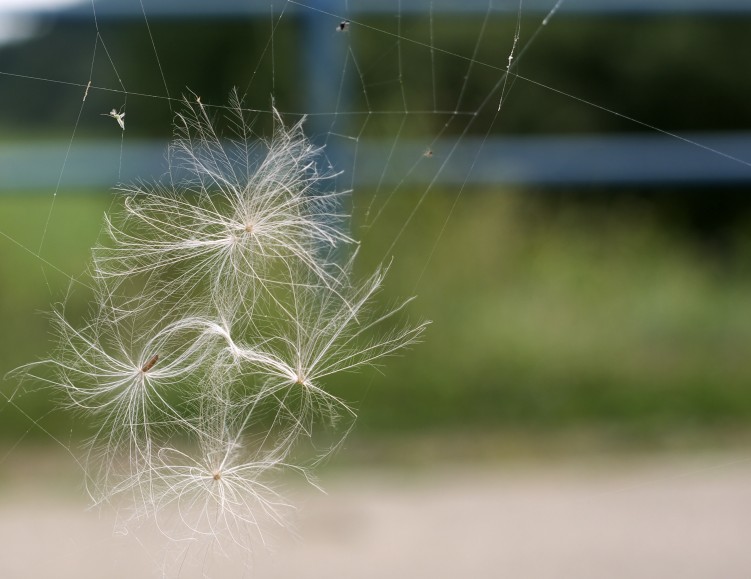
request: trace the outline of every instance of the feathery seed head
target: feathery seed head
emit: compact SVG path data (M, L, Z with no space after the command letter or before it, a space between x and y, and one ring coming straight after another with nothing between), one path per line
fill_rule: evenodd
M136 516L152 516L169 535L177 539L222 538L249 548L247 538L259 531L264 518L280 525L289 506L272 487L269 480L282 469L306 473L292 458L301 440L310 442L317 427L331 428L342 417L356 418L347 401L326 389L330 376L370 366L419 340L426 323L382 329L404 310L407 301L379 313L373 303L387 271L381 267L360 283L351 274L356 251L346 263L334 262L334 249L354 242L341 228L346 216L338 208L342 192L329 191L332 174L319 170L320 151L303 134L303 120L286 127L276 111L274 133L258 146L236 94L230 107L235 132L223 139L201 103L189 104L180 116L170 154L174 184L137 184L122 188L126 194L121 213L105 217L103 244L95 248L93 269L98 291L96 315L82 328L76 328L59 312L54 313L60 348L54 358L19 370L68 396L72 405L98 417L101 425L92 438L92 457L98 453L103 461L95 494L98 501L118 495L133 497ZM53 369L52 378L36 371L43 364ZM194 442L184 448L174 442L182 438Z
M337 208L342 192L329 192L327 183L334 175L319 173L316 162L321 150L309 144L302 131L302 121L287 129L279 118L276 129L263 154L258 150L236 96L231 110L237 130L234 136L223 141L204 110L191 107L182 115L177 137L172 146L172 174L184 177L176 185L138 184L121 188L126 195L122 216L107 217L104 233L109 242L95 248L95 273L100 279L125 278L172 269L171 278L163 281L166 292L194 286L207 278L215 288L227 286L229 277L236 289L244 293L258 286L274 268L304 267L313 272L320 282L329 285L335 280L326 254L337 245L354 241L340 228L345 216Z

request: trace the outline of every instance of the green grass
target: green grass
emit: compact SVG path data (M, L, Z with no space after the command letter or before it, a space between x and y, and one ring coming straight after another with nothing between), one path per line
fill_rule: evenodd
M377 379L363 405L366 424L404 428L423 427L561 429L586 425L621 430L631 436L661 435L676 428L697 429L733 428L746 424L751 416L751 369L746 348L751 336L751 278L746 267L731 258L719 265L717 256L651 218L648 211L625 205L599 210L575 205L551 212L542 204L524 200L523 194L469 194L463 199L420 282L415 310L435 321L423 345L389 367L386 379ZM396 251L395 284L408 293L435 240L435 230L446 216L449 200L436 197L423 209ZM407 199L387 217L397 223L415 201Z
M2 324L0 335L0 378L15 367L47 356L54 343L51 339L48 313L52 304L68 297L66 309L72 317L80 317L88 308L89 290L72 280L85 280L90 248L98 236L103 213L111 201L109 195L77 195L63 191L52 206L52 195L37 194L7 195L0 197L0 272L0 317ZM4 394L12 395L22 411L41 421L41 426L59 434L70 423L69 413L55 411L49 391L38 392L27 387L17 391L17 384L11 380L0 381ZM28 430L31 436L46 436L19 410L0 399L0 435L13 439ZM40 246L50 210L51 214L40 253Z
M419 293L410 314L434 320L423 344L386 364L383 376L375 372L338 377L333 387L360 407L359 433L364 436L411 432L527 431L537 433L589 430L634 440L659 439L677 431L712 433L745 428L751 418L751 369L747 353L751 339L751 274L739 249L720 258L654 219L649 210L623 205L597 209L572 205L554 211L513 192L467 193L452 216L431 260L427 261L453 201L452 195L435 191L419 211L393 251L395 257L383 300ZM51 345L45 311L71 289L68 310L74 318L86 312L88 292L6 239L0 238L0 313L4 325L0 338L0 372L46 355ZM41 255L73 278L82 275L110 198L62 193L55 204ZM36 253L49 211L51 196L0 198L0 230ZM364 261L373 263L382 257L417 199L406 193L391 202L378 223L362 232ZM19 392L17 404L56 434L67 432L70 414L53 410L48 392ZM0 407L0 435L14 441L31 423L13 407ZM8 393L16 386L7 380L2 386Z

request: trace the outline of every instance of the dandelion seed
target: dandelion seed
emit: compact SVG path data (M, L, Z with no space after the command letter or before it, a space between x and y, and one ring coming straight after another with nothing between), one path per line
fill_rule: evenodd
M227 413L220 412L210 415L204 429L198 433L197 449L189 452L167 447L159 451L153 463L153 478L143 482L142 496L149 498L144 508L151 511L160 522L160 528L171 537L177 539L208 537L229 541L244 548L251 548L248 542L252 536L263 542L263 532L265 524L284 525L284 515L291 507L270 484L270 477L289 467L277 455L257 452L242 443L242 433L246 420L235 423Z
M99 417L101 426L92 437L92 453L113 456L125 448L132 457L140 457L133 466L135 470L141 469L148 461L147 451L153 432L155 417L162 421L167 420L184 428L191 428L183 413L166 394L177 385L186 391L191 381L201 380L206 357L212 355L212 343L220 344L213 335L207 333L203 322L194 318L186 318L170 323L159 321L147 328L140 327L138 337L124 331L125 324L96 318L83 328L77 329L67 322L61 312L55 312L54 319L60 345L60 357L19 368L19 372L67 395L72 406L89 411ZM156 350L171 352L165 364L156 364L160 357L152 353ZM135 472L114 473L106 465L107 477L126 478ZM39 373L42 366L49 366L55 374Z
M403 309L407 302L378 315L369 315L367 311L384 278L385 270L380 270L358 287L348 282L349 292L345 295L329 291L322 294L313 286L299 288L289 312L290 318L273 332L277 337L269 345L272 349L257 348L246 359L258 375L263 377L261 386L249 398L251 404L258 404L265 398L278 396L281 402L279 418L285 422L288 418L295 435L302 433L310 435L315 420L333 423L343 414L355 417L355 413L343 400L327 391L323 385L326 378L337 373L354 371L370 365L419 340L427 324L408 326L378 335L378 328L387 320L395 316ZM289 386L305 386L295 395L295 405L291 406ZM342 277L349 277L350 264L342 270ZM368 337L367 345L357 345Z
M301 122L287 129L280 122L265 154L254 160L250 154L252 146L239 101L234 102L235 120L241 134L235 143L223 143L205 115L184 113L179 137L173 144L173 158L188 176L185 182L173 189L156 185L139 185L122 188L128 195L121 218L106 218L105 231L113 244L94 248L96 272L102 278L126 278L164 270L173 266L178 268L164 293L179 295L205 278L215 287L243 293L276 284L268 272L301 267L310 269L324 286L335 283L334 267L326 263L326 255L338 245L354 241L339 227L345 216L337 211L338 199L347 192L326 192L321 190L331 176L319 174L316 163L320 150L304 138ZM185 192L199 192L196 200L186 197Z

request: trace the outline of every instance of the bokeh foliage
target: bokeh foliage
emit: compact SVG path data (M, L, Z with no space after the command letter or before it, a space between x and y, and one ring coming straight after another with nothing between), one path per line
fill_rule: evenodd
M741 228L720 250L678 230L671 230L649 204L633 200L594 207L587 202L541 203L536 192L466 191L428 261L455 196L455 191L434 191L398 242L383 301L392 301L416 291L410 315L434 320L424 342L405 355L389 360L383 371L342 376L330 385L361 409L360 433L518 429L549 431L575 427L615 429L634 436L659 437L676 429L711 430L743 427L751 418L751 370L746 349L751 341L751 239ZM4 330L0 335L0 371L43 357L51 346L46 311L50 302L68 296L67 311L73 320L86 314L89 293L9 242L4 242L0 262L0 301ZM71 275L83 274L109 198L100 194L85 196L63 191L56 202L42 256ZM47 196L0 199L0 230L35 248L51 202ZM361 229L363 266L381 260L420 192L412 190L393 202L372 228ZM49 393L29 387L14 399L29 414L42 417L43 427L62 436L70 421L70 412L55 410ZM29 428L29 421L12 407L5 406L0 433L11 438ZM356 209L366 194L360 191L354 200ZM5 393L14 390L15 384L5 381Z
M457 191L432 190L397 245L385 300L418 293L411 314L435 320L423 345L389 362L384 372L345 377L333 386L361 408L359 433L513 428L545 431L584 426L655 437L680 429L713 430L746 427L751 417L751 370L746 352L751 336L751 246L748 191L741 188L517 191L498 188L464 192L454 213L450 213ZM739 55L747 52L748 20L703 15L638 18L566 17L561 12L518 63L521 75L670 131L735 130L751 128L751 80ZM172 96L193 90L207 103L224 102L233 85L242 90L252 81L245 105L268 111L272 91L280 109L306 111L299 55L305 40L299 22L290 16L276 29L274 86L270 58L259 56L269 40L269 21L149 22ZM46 315L50 303L68 297L67 310L73 320L86 314L89 293L5 238L0 239L0 373L45 356L51 346ZM493 105L480 110L471 132L481 134L584 133L649 129L520 79L515 82L499 118ZM433 31L440 53L434 93L429 52L405 42L402 46L409 106L457 107L457 80L465 77L482 19L436 16ZM68 138L80 106L81 88L42 82L29 91L28 79L0 77L0 126L5 136ZM0 70L74 82L88 79L94 33L92 22L50 21L43 36L0 50ZM83 275L110 198L109 193L61 191L55 203L41 256L73 277ZM162 95L162 81L143 21L103 22L102 32L129 92ZM365 72L373 110L399 109L396 42L363 28L347 36ZM514 18L493 18L481 43L473 70L460 108L473 111L499 78L512 43ZM36 252L50 210L51 192L4 193L0 201L0 231ZM372 191L355 191L355 233L363 238L362 258L371 264L381 259L425 188L403 188L374 227L360 230L358 209L366 206ZM165 100L130 95L127 117L140 119L131 131L139 137L168 137L173 116ZM47 392L27 389L14 400L54 434L65 437L71 414L55 410ZM15 441L32 423L10 405L0 412L0 434ZM436 133L445 116L411 116L404 135ZM95 115L81 119L78 137L111 135L112 122ZM410 16L402 19L402 33L423 43L430 40L429 20ZM117 87L117 80L102 53L95 69L96 84ZM121 102L112 95L91 91L92 108L105 112ZM397 115L378 118L380 132L392 136L402 119ZM395 32L396 19L383 17L370 22L375 28ZM539 24L539 18L523 18L521 44ZM433 247L449 214L446 232ZM5 393L17 386L5 381ZM462 131L461 121L448 132Z
M516 71L526 78L670 131L733 130L751 127L751 111L746 104L751 85L741 56L747 53L748 19L704 14L636 17L566 16L562 11L520 57ZM340 76L347 46L351 45L363 76L372 110L403 110L398 74L400 48L408 108L475 111L502 75L513 40L515 17L509 14L492 16L478 44L482 16L435 15L431 28L437 52L430 54L431 23L427 15L406 15L401 19L402 43L396 42L397 20L392 16L366 16L364 25L341 37L342 53L328 65ZM269 20L262 18L251 20L151 20L149 24L170 94L177 98L191 89L206 103L224 103L231 88L247 91L246 107L269 110L272 92L278 109L307 113L303 55L317 51L304 28L304 19L291 15L282 19L275 29L272 72ZM140 136L170 136L172 114L165 100L136 94L164 96L165 89L149 35L142 18L100 22L101 35L129 93L128 111L139 118ZM626 119L600 111L589 105L521 79L515 81L502 116L492 126L493 133L579 133L647 130ZM0 71L83 84L89 77L95 32L92 21L53 19L45 24L42 34L24 43L4 47L0 52ZM6 132L60 134L67 137L80 105L81 87L44 83L29 91L29 80L3 75L0 126ZM94 85L119 89L118 79L100 45L93 73ZM495 101L482 109L472 131L484 135L496 115ZM523 17L518 49L539 29L540 15ZM99 99L104 112L120 102L121 95L91 91L90 99ZM362 86L350 63L346 80L351 87L356 110ZM446 118L425 116L418 130L436 133ZM97 132L99 118L82 118L80 130ZM401 118L379 119L387 133ZM469 77L460 103L457 88ZM320 35L337 35L324 23ZM468 67L477 44L476 62ZM461 122L450 130L461 131Z

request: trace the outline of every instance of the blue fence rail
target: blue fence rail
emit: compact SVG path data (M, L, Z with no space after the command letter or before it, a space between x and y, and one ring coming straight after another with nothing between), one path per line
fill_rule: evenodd
M439 141L434 144L431 158L424 158L425 141L401 141L393 151L393 142L365 140L358 146L358 157L368 161L355 164L349 158L353 150L331 144L326 153L341 160L341 168L354 167L354 172L345 169L340 178L345 186L368 187L379 183L385 187L394 187L402 182L427 184L434 181L453 186L463 184L485 186L504 184L517 185L630 185L637 184L697 186L711 184L737 185L751 183L751 164L743 160L751 158L751 134L694 134L685 137L701 146L666 136L628 135L561 137L507 137L485 141L468 137L460 141ZM132 182L138 179L157 180L165 176L167 143L156 141L126 141L121 152L119 140L78 142L69 151L61 185L65 188L76 187L106 190L117 182ZM32 190L43 191L56 184L67 153L67 142L53 142L0 145L0 188L9 191ZM450 151L450 163L442 163Z

